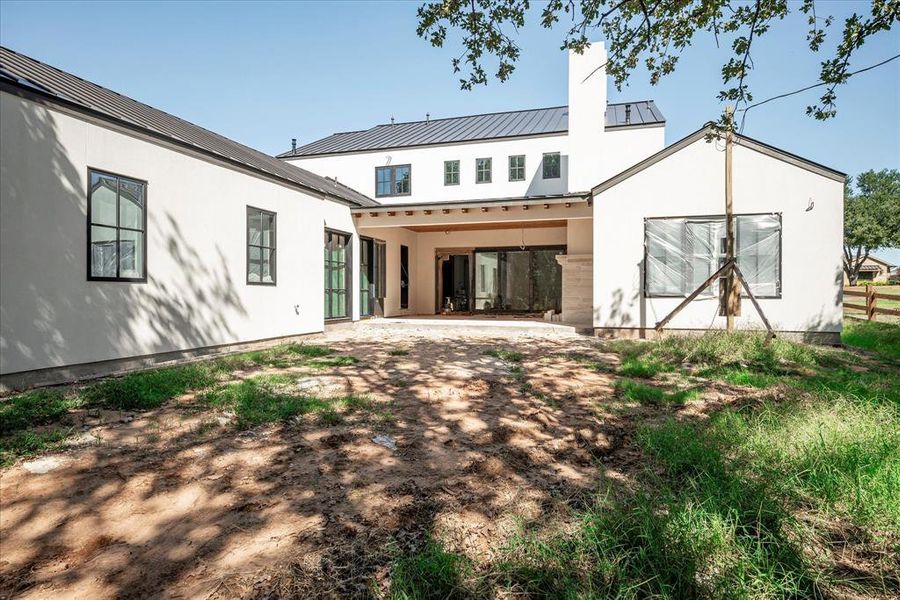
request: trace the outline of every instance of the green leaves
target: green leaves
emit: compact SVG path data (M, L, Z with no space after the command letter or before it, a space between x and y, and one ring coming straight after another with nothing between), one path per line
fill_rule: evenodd
M722 68L723 89L716 94L720 100L746 106L753 100L748 78L753 68L752 50L773 25L785 19L793 9L806 15L809 26L806 39L811 52L820 52L834 27L834 17L817 15L817 0L804 0L799 6L786 0L703 0L672 2L660 0L549 0L540 13L540 26L551 29L564 20L570 24L560 48L582 52L589 43L588 33L598 29L610 45L606 70L620 90L635 70L643 65L652 84L674 71L681 55L698 37L712 36L718 46L729 39L732 53ZM455 72L465 74L460 80L462 90L488 84L488 76L483 63L490 58L496 59L495 77L503 82L512 76L521 52L513 37L516 31L525 26L530 3L513 0L437 0L424 3L418 10L417 34L436 47L444 47L450 31L459 31L464 52L451 60ZM807 108L807 114L823 121L836 114L836 88L851 78L850 63L852 55L871 36L890 29L900 18L900 0L872 0L870 14L854 14L843 23L840 41L832 54L821 63L819 85L827 86L818 104ZM721 126L735 126L722 121Z

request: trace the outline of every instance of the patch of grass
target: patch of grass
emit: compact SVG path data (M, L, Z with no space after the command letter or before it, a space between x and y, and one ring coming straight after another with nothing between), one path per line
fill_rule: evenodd
M32 427L42 425L56 421L63 417L70 409L79 407L84 403L81 399L60 389L39 389L5 399L0 400L0 436L9 434Z
M496 358L505 362L516 363L521 363L524 359L524 354L520 352L500 349L489 349L482 352L484 353L482 354Z
M841 336L841 341L846 345L869 350L883 357L895 360L900 359L900 323L892 323L873 321L863 321L855 319L845 319Z
M733 368L706 369L699 372L700 376L718 379L736 385L757 388L766 388L779 382L781 378L764 373L759 373L743 368L737 367Z
M218 421L213 419L204 419L197 425L196 429L196 433L201 436L203 436L217 429L220 425Z
M304 364L314 368L322 368L348 366L356 364L360 361L357 358L351 355L342 355L323 358L315 358L308 361Z
M343 415L332 408L327 408L318 412L318 415L321 422L328 426L334 426L343 423L344 419Z
M157 407L169 399L182 395L189 391L205 388L214 384L218 379L217 365L213 363L198 363L188 365L128 374L122 377L106 379L84 390L83 395L87 404L123 410L144 410Z
M639 356L626 358L618 368L617 373L627 377L652 378L661 372L671 370L669 366L654 360L644 357Z
M390 587L386 597L391 600L403 600L450 599L468 597L467 581L472 571L471 561L463 555L449 552L434 540L429 540L422 549L417 552L401 556L392 562L390 574Z
M628 379L621 379L616 382L615 390L618 395L628 400L639 402L643 404L682 404L699 396L699 391L695 389L687 389L670 392L660 387L638 382Z
M331 355L335 352L333 349L317 345L295 344L290 344L285 348L285 352L289 354L312 358L317 358Z
M405 356L409 355L409 351L404 349L398 349L393 349L389 351L389 355L392 356Z
M293 378L285 375L264 375L245 379L238 382L223 385L206 393L202 398L211 405L232 410L237 415L236 424L238 428L243 429L267 423L286 420L295 415L324 410L330 407L328 402L318 398L291 394L286 386L293 382Z
M45 431L25 430L0 438L0 467L8 466L18 459L33 456L47 450L59 447L73 432L74 428L53 428Z

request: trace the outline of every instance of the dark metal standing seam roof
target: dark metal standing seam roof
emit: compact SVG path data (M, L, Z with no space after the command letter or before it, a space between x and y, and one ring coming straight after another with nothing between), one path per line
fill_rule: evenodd
M537 135L561 134L568 132L568 106L555 107L495 113L391 124L383 124L365 130L336 133L277 156L285 158L398 148ZM652 100L626 103L608 104L606 114L606 128L661 125L666 121Z
M241 166L307 191L318 192L334 199L358 206L378 206L376 202L364 195L331 179L320 176L238 143L201 127L26 56L4 47L0 47L0 79L40 95L48 96L160 137Z

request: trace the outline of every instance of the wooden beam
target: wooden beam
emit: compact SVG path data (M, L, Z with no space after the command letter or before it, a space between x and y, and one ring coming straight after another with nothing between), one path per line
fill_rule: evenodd
M481 207L480 209L482 213L484 213L488 212L488 207Z
M392 217L396 215L395 211L387 211L387 215Z
M588 198L586 202L588 207L591 207L593 202L593 200L592 198Z
M726 250L725 254L726 262L734 262L735 258L734 242L735 244L734 228L733 189L733 115L734 110L732 106L726 106L725 111L726 132L725 153L725 208L726 230ZM740 296L741 292L739 283L735 276L734 270L730 270L726 279L725 302L726 327L727 332L734 332L734 317L740 314Z
M357 219L362 217L362 214L360 213L354 213L354 218L358 218Z
M442 214L449 214L450 210L445 208L441 210Z
M550 207L549 203L545 203L544 202L543 207L545 210L550 208Z
M661 331L664 326L673 318L686 306L691 302L704 290L723 274L726 270L730 270L734 263L726 260L722 267L715 272L703 283L664 318L655 325L656 331Z
M507 206L503 206L502 205L501 210L505 212L508 211L508 207Z
M565 205L566 208L570 208L571 207L571 203L570 202L566 202Z
M422 212L426 215L430 215L432 212L433 211L427 209Z
M370 211L369 216L374 218L377 217L378 217L379 213L377 212L371 212Z
M743 285L751 301L767 329L769 334L767 338L767 342L771 339L776 337L776 335L763 311L742 274L736 262L735 262L732 270L734 275Z
M527 204L522 206L522 210L525 211L529 210L529 204L528 206Z
M414 211L405 211L405 215L408 216L412 216L414 213Z
M461 212L464 214L468 213L469 209L467 208L461 208Z

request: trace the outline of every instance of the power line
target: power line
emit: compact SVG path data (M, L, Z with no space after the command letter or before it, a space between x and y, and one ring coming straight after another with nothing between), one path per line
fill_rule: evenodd
M774 96L767 99L738 110L742 113L740 131L743 131L745 119L748 111L753 108L760 106L775 100L780 99L801 93L824 85L828 85L830 82L819 82L794 91L792 91ZM900 54L898 54L878 63L847 74L847 78L877 68L894 60L900 58Z

